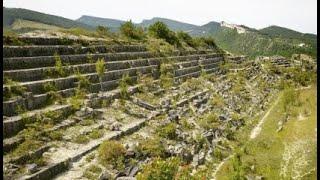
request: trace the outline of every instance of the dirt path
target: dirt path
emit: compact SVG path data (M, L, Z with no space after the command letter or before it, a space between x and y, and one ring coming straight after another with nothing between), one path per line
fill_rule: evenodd
M224 163L234 156L234 154L232 154L230 155L222 161L221 161L217 167L216 168L212 175L213 179L210 180L215 180L216 179L216 175L217 173L224 164Z
M267 112L262 118L259 122L257 126L252 130L250 135L250 139L254 139L255 138L259 135L261 131L262 125L266 119L269 115L271 111L278 102L280 99L281 95L280 95L275 102Z
M264 122L266 118L270 113L271 111L278 102L280 98L280 97L279 95L276 101L263 117L259 122L257 126L252 130L250 135L250 139L254 139L255 138L259 135L261 131L262 125ZM307 89L309 89L312 87L310 86L306 86L308 87L304 87L296 88L295 91Z
M260 134L262 125L266 119L269 115L271 111L279 101L281 96L280 94L277 99L274 103L269 109L267 112L262 118L259 122L257 126L252 130L250 135L250 139L254 139L255 138ZM215 177L217 173L224 164L227 161L234 156L234 153L230 155L221 162L219 164L216 168L212 175L213 179L214 180L217 178ZM295 89L296 91L298 90L309 89L312 87L310 86L306 86L308 87L303 87ZM316 132L316 129L315 130Z

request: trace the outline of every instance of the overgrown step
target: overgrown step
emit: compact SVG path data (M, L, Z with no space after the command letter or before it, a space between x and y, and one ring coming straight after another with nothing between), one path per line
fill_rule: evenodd
M183 75L192 73L197 72L201 70L201 67L199 66L193 66L189 67L180 69L174 71L174 75L177 76L181 76Z
M47 67L51 67L55 66L56 61L54 56L40 56L36 57L26 57L4 58L3 61L3 66L4 70L12 70L23 69L34 68ZM148 52L123 52L119 53L110 53L92 54L92 57L94 63L97 59L102 58L108 61L126 60L142 58L150 58L156 56L152 53ZM82 54L78 55L61 55L60 57L62 64L66 65L70 65L81 64L89 63L90 61L87 54Z
M55 67L45 67L43 68L24 69L18 70L13 70L5 71L3 72L4 76L14 81L23 82L40 80L51 77L49 72L55 72ZM132 60L116 61L106 62L105 67L107 72L108 71L126 69L133 67L145 66L152 65L159 65L160 63L160 58L149 58L147 59L138 59ZM81 74L92 73L96 72L96 65L92 63L86 63L84 64L76 65L64 66L62 67L63 71L68 73L71 74L75 74L76 72L80 72Z
M158 71L156 65L151 66L146 66L135 68L107 72L103 78L102 84L98 80L98 77L93 77L97 75L95 73L88 75L91 82L90 86L88 88L89 92L94 93L101 91L101 84L103 91L107 91L112 90L118 87L120 80L124 74L128 74L132 82L137 82L137 72L140 72L142 74L148 74L151 76L157 76ZM17 114L17 108L23 108L29 110L33 110L39 108L41 108L47 104L51 97L50 91L46 93L40 94L35 94L41 92L41 85L35 84L33 88L34 89L40 90L40 91L33 91L33 95L25 97L18 97L13 100L3 102L3 106L4 110L3 112L5 116L12 116ZM56 86L60 90L56 92L64 98L72 96L75 92L77 84L77 80L73 79L73 84L67 87L62 83L61 87L55 80L53 81Z
M46 112L51 112L49 111L56 112L60 112L61 118L65 117L73 113L71 106L72 105L53 105L44 109L32 111L28 112L22 116L22 115L15 116L4 118L3 125L3 136L4 138L8 138L13 136L17 134L17 133L25 128L25 125L33 122L36 120L37 116Z
M31 92L34 94L40 94L45 92L44 86L49 83L53 83L57 90L61 90L71 88L76 86L75 84L78 80L76 75L71 75L71 76L60 78L54 78L36 81L26 82L21 83L17 85L5 85L3 86L3 90L4 94L8 93L10 87L14 87L21 86L26 87L26 91ZM137 75L137 72L147 72L145 71L151 72L152 68L156 70L159 67L156 65L147 65L149 66L144 66L125 69L110 71L105 72L102 78L102 81L108 81L112 80L119 79L125 74L133 75ZM92 83L99 82L99 78L97 73L90 73L88 74L82 74L82 76L88 78L88 80Z
M45 56L51 56L55 54L56 53L59 55L79 54L96 53L106 53L127 52L140 52L147 51L146 47L141 45L111 45L113 46L100 45L84 47L82 46L74 46L56 45L54 46L46 45L44 46L3 46L3 57L7 58L8 57L24 57Z
M42 80L51 76L51 74L56 71L55 67L43 67L39 68L28 69L10 70L5 70L3 73L4 77L8 78L12 80L21 82ZM107 61L105 66L107 71L130 68L130 67L147 66L148 64L155 65L159 65L161 60L164 58L158 57L156 58L134 59L130 60L112 61ZM188 67L196 65L198 63L198 59L203 58L208 58L208 60L203 60L201 61L211 62L216 60L218 58L211 58L217 54L207 54L205 55L196 55L178 56L168 57L169 60L174 60L179 59L184 61L175 64L175 68L184 67ZM71 65L62 67L63 71L69 73L73 73L78 71L83 74L84 73L92 73L96 71L95 64L91 63L85 63L83 64Z
M88 45L92 43L98 43L99 41L88 40L80 39L62 38L57 38L33 37L17 37L3 36L3 43L7 45L17 44L14 42L19 41L21 45L71 45L75 44Z

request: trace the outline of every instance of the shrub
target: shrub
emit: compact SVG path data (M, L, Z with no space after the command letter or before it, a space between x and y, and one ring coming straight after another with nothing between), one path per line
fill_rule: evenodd
M101 91L103 91L102 80L103 76L105 72L105 62L103 58L102 59L98 59L96 63L96 71L99 77Z
M78 82L78 88L81 89L88 90L88 87L89 89L91 83L90 82L88 79L89 78L87 78L80 73L79 70L78 70L76 74L76 75Z
M167 56L171 55L174 50L174 47L170 44L164 40L163 39L159 39L150 37L147 42L147 49L152 52L158 54L158 55Z
M173 66L170 64L166 64L162 63L160 66L160 84L162 88L167 89L173 86L174 82L173 78L174 76L172 72L173 70Z
M179 170L177 174L176 174L174 179L177 180L196 180L196 178L195 178L191 175L192 171L192 169L190 165L185 165L187 166L182 166Z
M92 165L88 167L85 171L83 175L85 177L89 179L98 179L99 173L103 172L101 171L103 170L99 167L95 165Z
M97 139L102 137L104 133L103 130L99 129L101 130L96 129L94 130L88 135L89 137L89 138L93 139Z
M191 47L195 48L196 46L196 44L193 39L189 34L182 31L178 31L177 34L178 39L180 39L180 40L185 42L185 43Z
M55 62L55 70L58 75L58 76L62 77L66 76L66 74L63 68L63 66L60 56L56 53L54 54Z
M158 128L157 131L158 135L161 137L173 140L177 138L176 129L176 124L174 123L170 123L166 125Z
M120 26L120 30L121 34L122 34L127 37L133 39L139 40L143 39L144 36L144 32L142 28L140 27L134 27L136 26L132 23L131 19L130 21L126 22Z
M217 114L211 113L207 115L201 118L200 117L199 126L207 130L215 128L217 128L219 124L218 123L218 117L215 115Z
M75 137L73 141L78 144L87 144L85 143L89 142L89 138L88 138L84 135L80 135L76 137Z
M215 43L213 38L211 37L197 37L193 39L193 43L195 47L211 48L217 49L218 51L218 48Z
M137 150L141 156L145 157L149 156L154 157L165 157L165 149L162 142L161 143L160 138L154 137L156 138L148 139L144 140L140 142L139 147L138 145Z
M120 91L120 95L121 99L129 99L129 95L130 97L128 90L128 84L131 84L131 79L128 74L124 74L121 79L119 83Z
M142 170L137 176L137 180L146 180L153 179L170 180L174 179L175 176L178 171L179 166L180 162L180 159L175 157L171 157L171 158L164 160L162 160L159 158L154 159L151 163L144 166Z
M85 96L85 91L84 93L81 89L77 88L76 89L75 95L70 98L70 104L71 104L73 109L81 109L79 108L83 105Z
M111 141L106 141L101 144L98 150L98 157L100 162L105 166L111 165L112 167L123 169L124 167L124 158L126 151L122 144L116 141L110 140Z
M231 174L231 179L236 180L242 180L246 179L245 176L245 170L241 160L241 154L238 152L236 152L236 153L232 159L231 163L232 163L233 170Z
M219 160L220 161L224 158L223 154L220 149L216 148L215 148L213 152L213 156Z
M24 94L26 92L27 88L23 86L19 85L21 84L17 82L7 78L5 79L5 83L7 86L6 90L2 93L4 93L4 97L5 99L9 99L15 96L20 96Z
M109 28L102 26L97 26L96 30L97 34L104 37L104 36L108 36L109 34Z
M52 131L48 133L48 137L52 140L58 140L58 141L62 140L63 134L61 131Z
M298 104L299 102L298 103L299 98L299 94L298 92L293 89L295 88L289 87L285 89L283 95L283 108L285 112L289 112L292 106Z
M172 45L181 46L181 45L178 38L176 37L175 32L171 31L167 26L165 23L158 21L153 24L149 26L148 30L150 35L157 38L163 39L168 42L168 43Z

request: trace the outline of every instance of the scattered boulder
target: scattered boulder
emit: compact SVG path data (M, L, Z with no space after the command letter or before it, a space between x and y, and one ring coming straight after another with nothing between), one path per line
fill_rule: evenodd
M105 170L99 175L98 179L101 180L110 180L112 176L107 170Z
M109 127L110 130L113 131L119 131L121 126L122 126L122 124L118 122L113 122Z
M31 174L36 172L38 168L37 164L33 163L34 164L28 164L26 165L26 169L27 173Z

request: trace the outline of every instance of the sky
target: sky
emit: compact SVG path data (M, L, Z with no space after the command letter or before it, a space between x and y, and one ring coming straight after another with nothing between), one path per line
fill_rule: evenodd
M4 7L8 7L23 8L60 16L71 19L77 19L84 15L88 15L105 18L109 18L123 20L131 20L138 23L145 19L150 19L154 17L158 17L167 18L197 25L203 25L211 21L219 22L224 21L230 23L241 24L258 29L272 25L276 25L288 28L305 33L311 33L316 34L317 30L317 0L3 0Z

